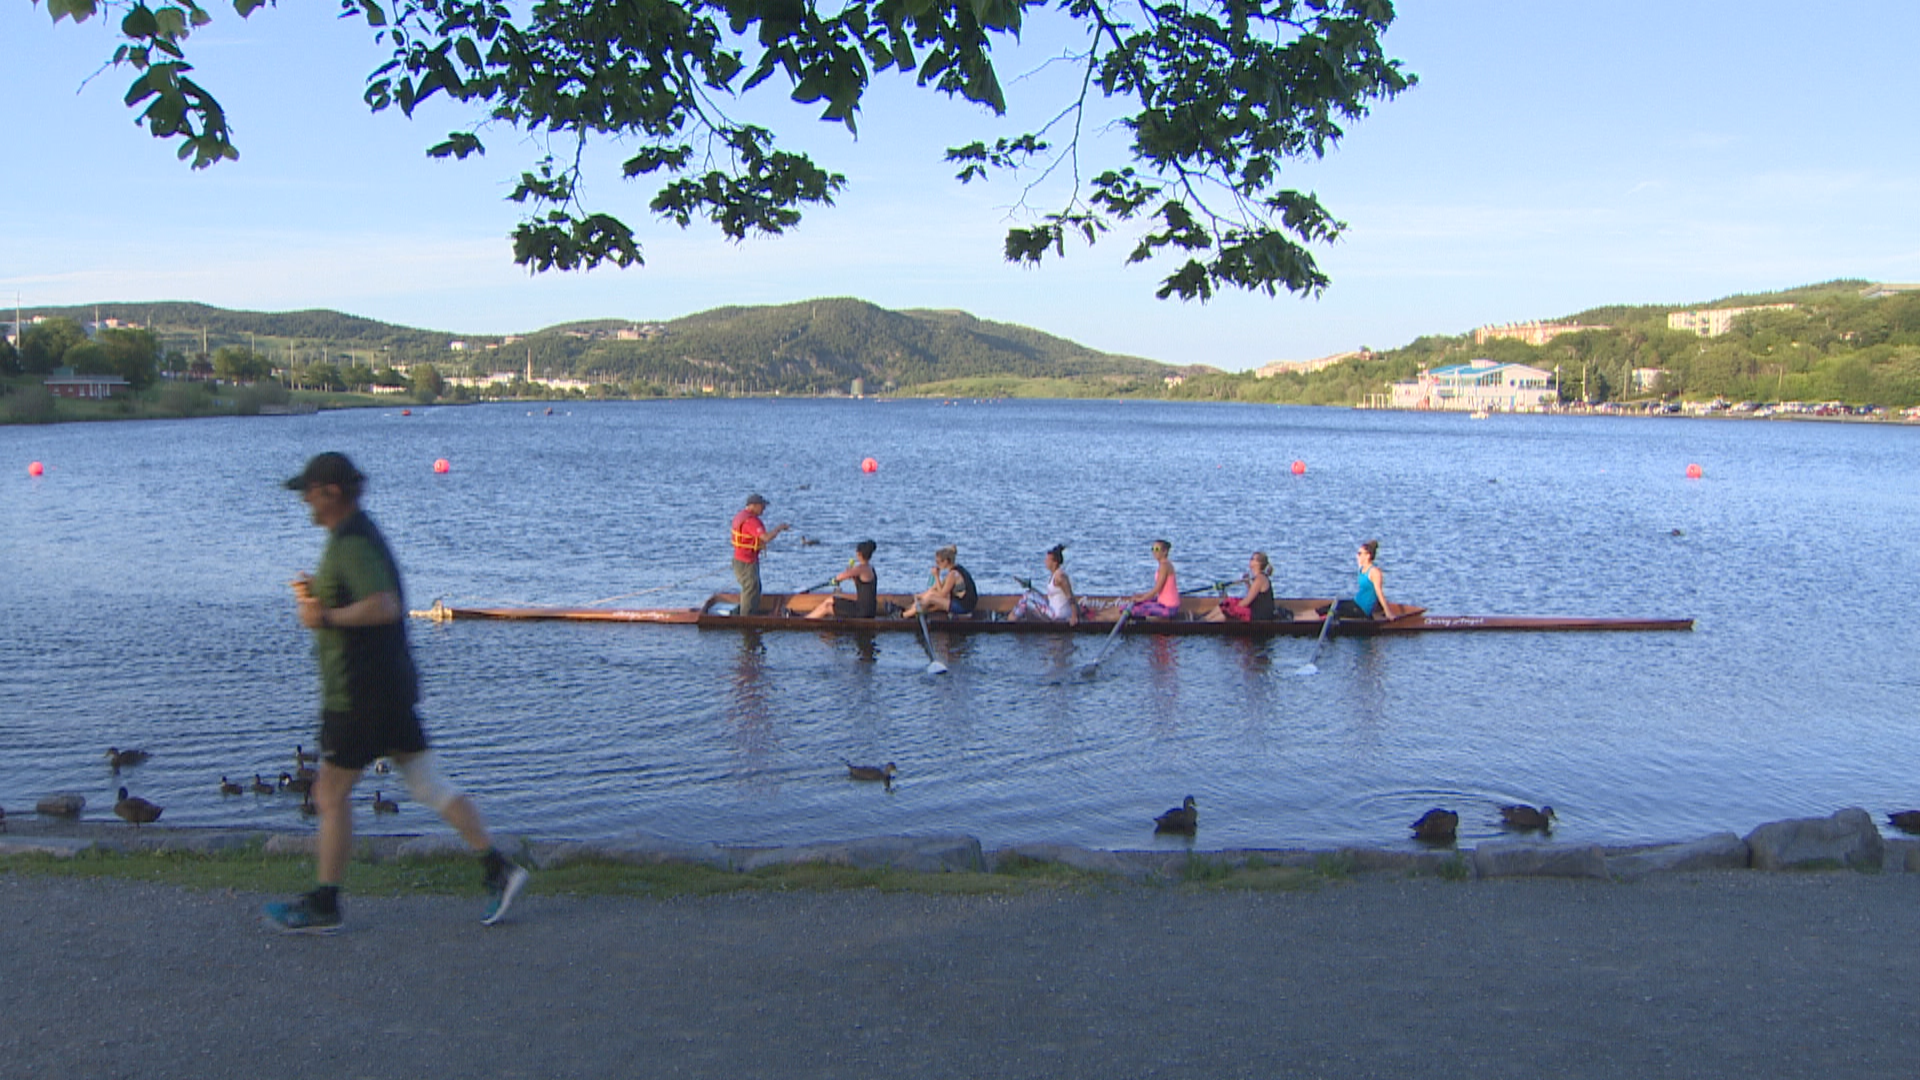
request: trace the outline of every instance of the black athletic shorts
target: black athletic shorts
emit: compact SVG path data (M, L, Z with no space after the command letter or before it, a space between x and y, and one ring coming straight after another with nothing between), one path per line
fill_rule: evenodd
M361 770L383 756L416 753L428 749L428 744L420 719L412 707L399 710L367 711L323 711L320 738L322 760L341 768Z

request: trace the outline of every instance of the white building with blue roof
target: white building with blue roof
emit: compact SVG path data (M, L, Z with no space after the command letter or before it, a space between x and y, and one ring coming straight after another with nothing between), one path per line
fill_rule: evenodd
M1493 411L1516 412L1540 411L1559 400L1552 372L1516 363L1502 363L1483 358L1421 371L1414 379L1391 384L1391 404L1393 408L1462 411Z

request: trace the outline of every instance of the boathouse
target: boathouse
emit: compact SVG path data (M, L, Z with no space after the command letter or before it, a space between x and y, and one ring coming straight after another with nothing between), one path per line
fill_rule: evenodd
M1478 359L1421 371L1413 380L1392 383L1391 403L1393 408L1462 411L1538 411L1556 402L1559 395L1551 372L1520 364Z

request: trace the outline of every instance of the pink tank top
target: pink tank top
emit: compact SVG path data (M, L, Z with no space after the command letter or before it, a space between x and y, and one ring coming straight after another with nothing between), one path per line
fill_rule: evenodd
M1154 602L1170 608L1178 608L1180 604L1180 599L1176 573L1170 569L1166 579L1160 591L1156 596Z

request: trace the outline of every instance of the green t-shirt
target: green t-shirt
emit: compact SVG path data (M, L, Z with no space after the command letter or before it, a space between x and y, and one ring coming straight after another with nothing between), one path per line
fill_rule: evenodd
M312 582L313 592L327 608L341 607L384 592L400 594L394 569L379 546L366 535L344 535L333 533L326 544ZM321 672L323 710L346 711L355 705L349 691L347 633L344 629L321 628L314 631L314 648Z

